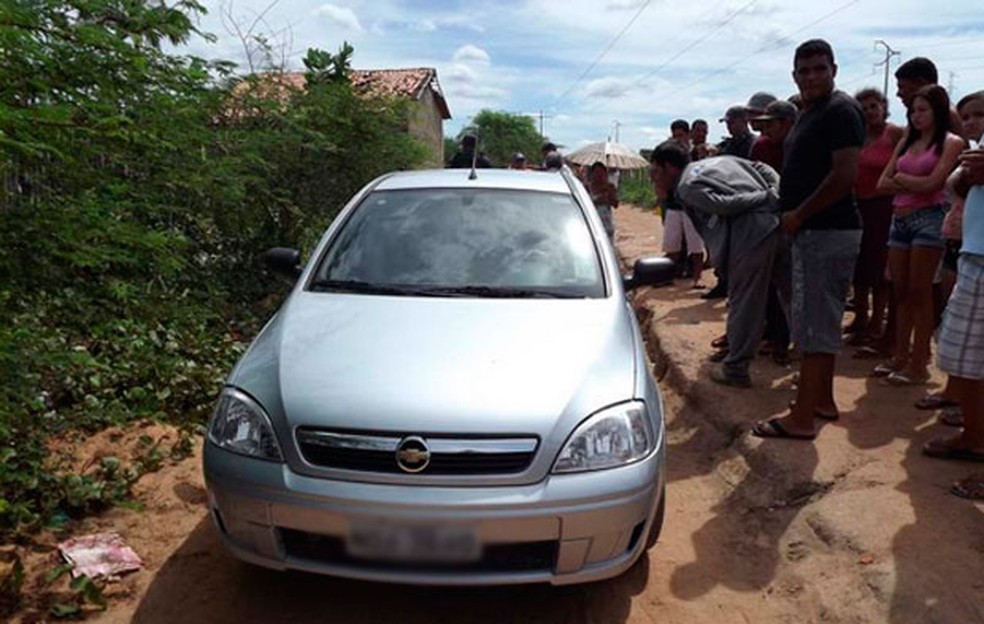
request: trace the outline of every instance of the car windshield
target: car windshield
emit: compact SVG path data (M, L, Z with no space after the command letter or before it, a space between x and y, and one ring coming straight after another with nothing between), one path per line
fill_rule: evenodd
M605 295L598 255L585 219L572 197L566 194L515 190L473 189L414 189L373 192L357 207L327 250L311 284L312 289L398 295L533 298L601 297Z

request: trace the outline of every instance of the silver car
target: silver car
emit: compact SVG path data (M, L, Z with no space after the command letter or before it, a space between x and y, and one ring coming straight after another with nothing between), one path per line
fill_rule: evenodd
M664 511L664 425L661 395L649 371L640 333L625 289L671 281L673 268L663 259L640 260L625 278L586 189L569 173L442 170L390 174L376 180L358 193L333 222L302 270L298 251L279 248L267 252L268 264L298 279L292 293L251 345L228 379L209 426L203 462L213 520L227 548L242 560L277 569L294 569L367 580L435 584L581 583L612 577L628 569L658 538Z

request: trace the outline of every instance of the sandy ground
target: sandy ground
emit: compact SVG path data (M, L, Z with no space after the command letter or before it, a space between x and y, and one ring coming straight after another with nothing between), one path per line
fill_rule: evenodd
M754 365L754 390L723 389L707 381L708 342L723 331L724 304L704 301L682 286L636 293L635 299L666 396L669 450L667 519L660 544L624 576L611 581L574 588L427 589L353 582L296 573L282 574L242 565L224 552L207 517L199 454L143 478L135 491L145 510L116 509L72 527L72 534L118 530L146 562L146 568L108 586L109 610L87 615L92 622L324 622L461 622L650 623L811 622L984 623L984 508L946 494L949 484L975 467L926 459L919 454L920 443L941 431L934 414L910 408L922 391L884 388L865 376L871 363L841 359L836 387L843 419L825 426L815 444L751 438L743 432L757 418L779 413L791 397L791 371L764 360ZM17 547L28 567L25 607L13 620L19 622L47 621L47 607L67 594L67 579L45 584L42 576L57 565L54 536L44 535ZM616 211L619 250L627 260L658 253L659 219L650 213L626 207ZM127 442L116 432L85 442L80 456ZM152 436L168 435L167 429L153 428Z

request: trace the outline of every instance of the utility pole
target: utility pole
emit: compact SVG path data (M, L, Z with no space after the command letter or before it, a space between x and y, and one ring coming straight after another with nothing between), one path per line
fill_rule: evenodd
M542 109L535 115L539 120L539 131L541 142L544 140L544 119L549 119L553 117L553 115L546 115Z
M624 125L617 120L616 118L613 122L614 127L615 143L619 143L619 130L621 125Z
M890 67L890 61L893 56L900 56L900 51L895 50L886 42L880 39L875 41L876 52L879 45L883 46L885 50L885 57L883 61L875 64L876 67L884 65L884 79L883 94L886 99L888 99L888 87Z
M956 72L950 71L949 74L949 78L947 88L947 92L952 100L954 96L955 91L955 79L957 76Z

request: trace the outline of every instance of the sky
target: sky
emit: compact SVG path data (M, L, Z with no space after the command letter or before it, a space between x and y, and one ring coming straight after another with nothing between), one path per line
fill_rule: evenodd
M216 36L213 43L197 37L179 52L234 61L245 71L248 66L241 34L259 35L270 41L280 63L299 70L308 47L336 52L345 40L354 46L353 66L358 69L434 67L453 116L445 122L444 135L454 137L482 108L531 115L547 137L570 151L588 142L616 139L633 149L649 148L669 136L669 123L676 118L709 120L711 140L720 140L727 132L719 120L730 105L744 103L755 91L766 91L785 98L796 91L791 75L793 50L800 41L820 37L832 44L838 65L837 86L850 94L863 87L884 87L886 47L898 53L889 56L891 74L900 62L919 55L931 58L954 99L984 88L984 15L979 9L981 0L828 0L820 3L795 0L506 0L479 2L470 0L199 0L209 13L199 19L199 28ZM888 77L893 122L904 123L892 75Z

